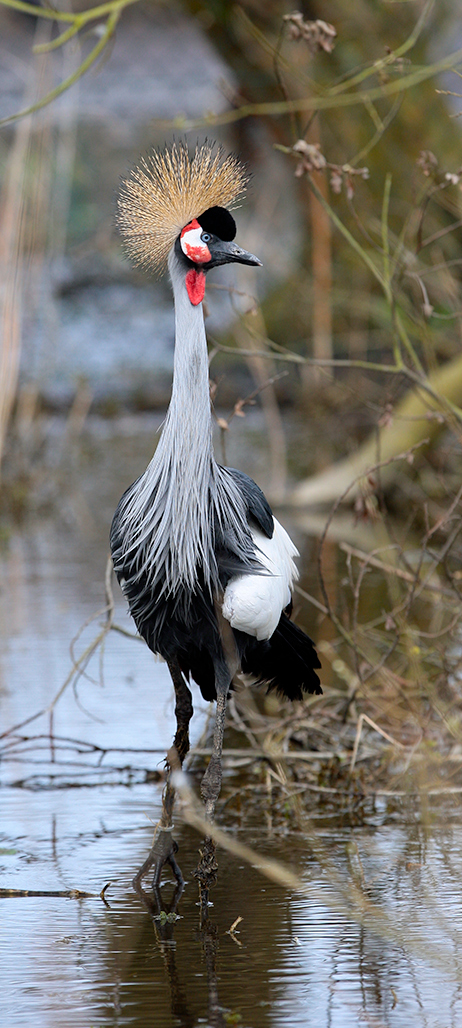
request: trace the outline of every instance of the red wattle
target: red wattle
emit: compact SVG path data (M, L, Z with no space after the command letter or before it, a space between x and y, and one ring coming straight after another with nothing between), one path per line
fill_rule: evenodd
M192 268L186 273L185 282L189 298L192 305L196 306L203 301L205 293L205 273Z

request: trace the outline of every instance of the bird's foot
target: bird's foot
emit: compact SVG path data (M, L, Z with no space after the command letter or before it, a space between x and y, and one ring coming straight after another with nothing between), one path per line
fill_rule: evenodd
M208 916L209 890L217 881L217 876L218 864L216 858L216 848L214 840L209 837L204 840L203 848L199 851L200 855L200 859L194 875L199 884L200 917L202 923Z
M153 843L149 854L142 866L133 880L133 885L136 891L142 879L153 867L154 869L152 884L154 890L159 888L163 868L167 863L173 872L179 886L184 886L184 879L175 858L179 848L172 836L172 827L165 828L159 823L156 827L154 834Z

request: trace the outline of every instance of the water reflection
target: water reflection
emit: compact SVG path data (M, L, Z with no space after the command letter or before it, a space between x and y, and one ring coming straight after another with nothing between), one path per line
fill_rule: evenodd
M340 826L320 813L316 830L337 870L348 883L351 839L356 843L367 889L397 931L394 939L383 938L373 925L366 928L338 908L328 875L308 851L303 836L267 836L263 829L240 831L239 836L267 855L274 855L300 869L311 890L310 898L293 894L264 879L258 871L219 851L220 871L209 924L200 926L196 884L193 878L199 838L189 827L176 825L182 864L188 877L183 895L170 881L156 895L148 888L135 896L128 882L147 848L152 830L145 817L153 798L149 785L126 788L34 794L35 816L31 822L21 790L6 790L3 803L2 880L4 884L47 889L75 886L94 892L94 899L76 901L47 897L2 899L4 983L0 1000L2 1023L10 1025L129 1025L135 1028L236 1024L254 1028L293 1026L347 1028L361 1024L458 1028L462 1019L460 978L462 839L460 813L454 806L435 813L434 823L423 823L417 810L385 807L370 815L361 827ZM228 930L239 915L243 918L234 940ZM110 878L106 908L98 893ZM427 953L421 951L421 938L428 943Z
M174 925L178 917L178 905L184 890L184 884L177 884L168 902L162 897L160 887L153 887L152 892L148 894L138 881L135 887L137 894L151 917L160 951L164 960L167 978L170 989L172 1018L177 1019L182 1028L191 1028L196 1021L190 1010L186 990L180 979L176 959L176 949L174 939ZM219 1003L217 977L217 958L219 942L217 925L209 915L200 922L196 936L201 942L207 981L208 1005L208 1020L212 1028L225 1028L226 1023L223 1009Z

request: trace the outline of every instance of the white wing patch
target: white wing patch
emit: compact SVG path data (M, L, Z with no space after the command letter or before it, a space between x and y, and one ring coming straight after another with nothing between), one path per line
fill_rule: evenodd
M273 538L269 539L258 529L253 529L251 533L258 559L267 570L267 574L247 574L239 575L230 580L225 590L222 611L223 615L234 628L255 637L259 640L269 639L276 629L282 611L290 601L292 584L299 576L293 558L299 554L288 534L275 517Z

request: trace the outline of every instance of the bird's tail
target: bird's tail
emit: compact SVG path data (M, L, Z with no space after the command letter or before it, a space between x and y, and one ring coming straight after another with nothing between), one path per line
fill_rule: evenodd
M269 690L274 689L291 700L301 700L304 694L321 694L322 690L319 678L315 670L321 667L319 659L312 640L283 613L275 631L269 640L258 641L235 631L236 640L241 654L241 666L244 673L253 675L261 683L267 684Z

